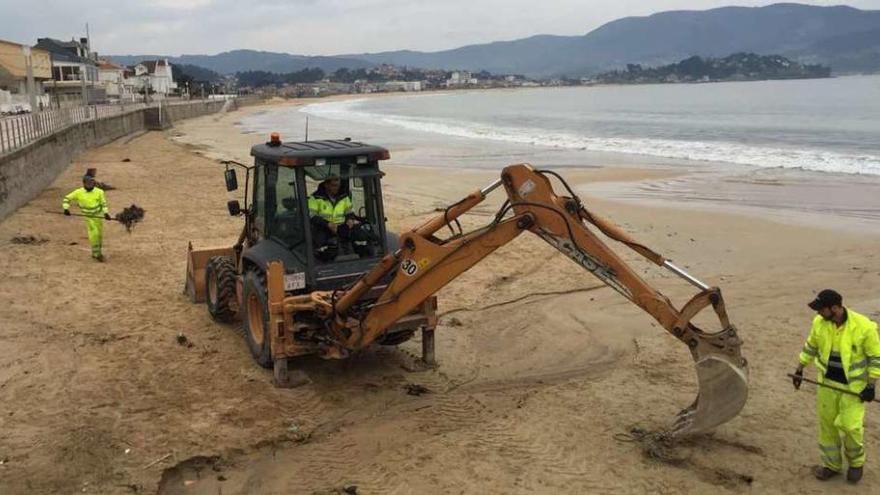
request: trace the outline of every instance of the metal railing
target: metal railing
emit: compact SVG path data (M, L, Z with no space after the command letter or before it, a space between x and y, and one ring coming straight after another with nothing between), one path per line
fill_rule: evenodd
M10 116L0 118L0 156L21 148L39 139L60 131L72 125L103 119L151 107L204 103L212 100L170 100L153 102L148 104L142 103L96 105L85 107L73 107L49 110L33 113Z

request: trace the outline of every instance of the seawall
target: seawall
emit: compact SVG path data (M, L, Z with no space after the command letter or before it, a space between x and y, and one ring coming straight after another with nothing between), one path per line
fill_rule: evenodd
M129 112L78 123L67 126L0 157L0 220L4 219L17 209L28 202L53 182L58 175L68 166L77 155L87 149L105 144L124 136L144 130L160 130L171 126L174 122L217 112L224 108L231 110L246 102L217 100L195 102L136 109Z

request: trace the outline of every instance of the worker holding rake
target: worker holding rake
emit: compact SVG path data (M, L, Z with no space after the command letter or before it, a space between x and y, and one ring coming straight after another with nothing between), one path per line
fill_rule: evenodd
M92 258L100 262L105 261L102 252L103 220L111 220L105 195L103 190L97 187L93 176L87 174L82 177L83 187L76 189L65 196L62 203L64 214L70 216L70 204L75 201L83 215L87 230L91 251Z
M827 289L820 292L808 306L819 314L813 319L811 331L799 356L799 363L792 377L795 388L799 388L803 380L803 368L813 362L818 370L817 412L819 421L819 447L822 464L815 469L814 474L817 479L825 481L834 477L842 472L844 454L848 462L847 481L855 484L861 479L865 460L863 419L865 414L865 403L875 401L875 382L880 376L880 340L878 336L877 323L843 305L841 295L833 290Z

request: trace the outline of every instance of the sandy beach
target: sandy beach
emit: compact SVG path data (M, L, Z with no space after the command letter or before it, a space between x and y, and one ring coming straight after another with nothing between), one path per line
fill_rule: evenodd
M171 130L128 137L85 153L43 193L0 224L3 311L0 315L0 493L79 493L240 494L339 493L346 486L357 486L357 493L827 493L860 493L880 478L880 409L868 410L865 486L851 487L839 479L822 485L811 477L811 466L817 463L814 390L807 385L796 393L785 375L793 369L813 314L805 305L822 287L838 288L848 306L877 320L880 316L880 228L842 228L833 219L814 222L794 210L773 218L733 208L681 207L631 196L613 200L590 192L603 184L657 183L686 176L688 169L621 166L566 168L563 175L583 190L586 206L614 220L635 237L724 292L731 318L740 331L751 372L750 400L740 415L714 432L674 445L665 462L647 458L638 444L621 437L635 427L658 432L696 396L696 377L687 349L634 306L534 236L521 236L441 291L436 370L410 372L406 366L421 346L417 338L397 348L377 347L345 361L306 360L300 364L313 383L293 390L275 389L270 372L253 363L238 327L213 324L204 306L190 304L182 293L187 242L199 247L233 244L242 222L227 215L224 202L239 196L224 191L221 158L249 162L249 147L267 136L241 133L235 125L245 114L266 111L269 105L185 121ZM401 231L497 178L494 171L423 167L392 151L383 186L390 229ZM93 263L81 221L52 214L88 165L116 189L107 193L112 211L134 203L146 209L148 218L128 235L120 225L105 225L107 264ZM653 284L680 305L694 293L692 287L615 246ZM465 228L485 224L504 198L497 194L464 219ZM418 397L405 394L405 384L425 385L431 392ZM847 194L848 181L831 182L827 194ZM46 242L15 245L9 240L25 234Z

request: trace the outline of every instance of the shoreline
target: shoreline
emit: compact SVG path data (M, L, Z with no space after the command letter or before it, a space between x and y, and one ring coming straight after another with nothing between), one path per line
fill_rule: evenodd
M759 218L773 218L782 223L793 221L803 225L809 225L833 218L840 220L837 228L843 230L859 229L880 224L880 207L866 208L872 197L880 197L880 177L784 168L771 168L706 161L672 159L645 155L610 152L597 154L589 163L559 165L535 163L537 165L572 173L583 169L616 168L657 172L657 176L643 177L628 175L626 180L616 181L609 178L596 185L586 182L574 185L578 190L593 197L633 204L649 204L671 208L729 212ZM361 99L418 96L383 93L371 95L341 95L317 102L308 98L269 103L240 110L231 126L216 119L218 126L205 127L201 122L185 123L175 131L175 140L196 147L199 152L216 159L236 155L238 161L246 162L251 158L245 153L264 138L255 131L245 132L240 122L247 117L290 107L299 108L316 103ZM491 171L509 163L492 167L427 164L411 157L420 148L391 149L392 159L387 167L395 167L464 171ZM235 134L221 143L210 136L219 133L229 133L230 129ZM816 207L803 207L824 194L836 199L819 201Z

